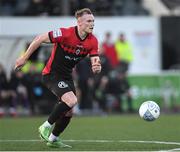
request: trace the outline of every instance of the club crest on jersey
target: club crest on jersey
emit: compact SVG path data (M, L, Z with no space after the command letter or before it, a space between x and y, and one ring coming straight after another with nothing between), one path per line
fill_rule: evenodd
M80 53L80 49L77 49L75 52L76 56L77 55Z
M68 87L68 83L67 85L64 81L60 81L58 84L58 87L61 88L67 88Z
M60 29L56 29L58 30L54 30L53 33L53 37L56 38L62 36L62 33Z

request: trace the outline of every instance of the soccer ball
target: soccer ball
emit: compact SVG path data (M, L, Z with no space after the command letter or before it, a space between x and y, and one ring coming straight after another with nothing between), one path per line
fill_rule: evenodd
M139 113L140 117L147 121L153 121L157 119L159 117L160 113L160 108L156 102L152 101L145 101L147 102L143 102L140 107L139 109Z

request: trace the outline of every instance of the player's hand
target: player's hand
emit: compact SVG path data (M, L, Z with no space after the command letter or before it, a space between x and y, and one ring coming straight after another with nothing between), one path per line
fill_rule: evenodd
M101 64L99 63L94 64L92 66L92 70L94 74L97 74L101 72Z
M91 60L92 70L94 74L97 74L101 72L101 62L99 56L94 56L96 57L91 57Z
M20 70L26 63L28 61L24 58L26 57L21 56L23 57L19 57L16 61L14 69L16 71Z

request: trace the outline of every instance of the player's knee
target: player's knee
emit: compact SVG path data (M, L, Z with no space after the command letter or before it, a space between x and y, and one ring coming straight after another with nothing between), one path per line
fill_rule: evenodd
M77 103L77 98L75 97L73 98L71 98L71 99L67 101L67 103L70 107L74 107Z
M61 98L62 101L66 103L69 107L74 107L77 103L77 101L78 103L77 98L74 94L75 93L69 92L67 93L65 93Z

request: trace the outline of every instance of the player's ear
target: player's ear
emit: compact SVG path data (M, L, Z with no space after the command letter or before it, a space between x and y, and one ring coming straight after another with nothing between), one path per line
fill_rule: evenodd
M81 23L81 18L80 16L77 20L77 23L80 27Z

